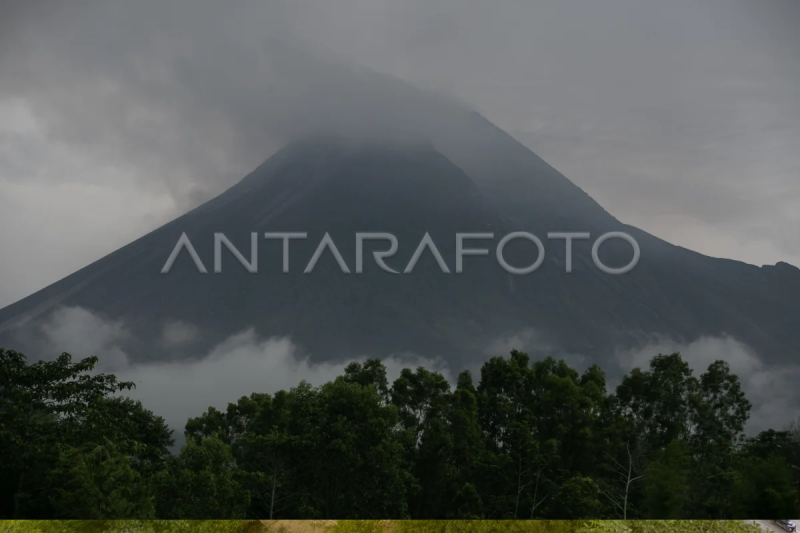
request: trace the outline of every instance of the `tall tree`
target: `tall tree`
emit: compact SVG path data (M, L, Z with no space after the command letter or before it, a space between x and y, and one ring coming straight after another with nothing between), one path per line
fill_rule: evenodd
M452 498L452 506L449 511L449 518L476 518L483 515L483 503L477 488L485 455L483 436L479 420L478 401L471 374L466 370L457 377L457 385L452 397L452 404L449 417L453 446L451 460L453 467L453 487L456 491Z
M647 517L654 519L682 519L685 515L687 501L689 494L689 479L691 460L684 445L681 441L675 440L668 445L648 467L645 479Z
M600 489L592 479L580 476L575 476L562 484L548 509L548 517L561 520L588 517L602 517L603 505L600 500Z
M59 457L59 444L81 445L82 441L99 439L107 425L92 426L86 422L96 419L97 411L108 412L109 399L118 392L133 389L134 383L120 382L111 374L90 374L98 359L92 356L73 364L71 355L63 353L55 361L40 361L29 365L24 354L0 348L0 456L4 458L0 464L2 492L10 496L0 499L0 514L20 518L33 514L40 516L49 512L46 498L42 497L47 472L54 466Z
M691 500L695 506L691 514L712 518L722 518L729 515L735 479L736 459L736 449L741 445L751 406L744 394L738 377L732 373L728 364L722 361L714 361L701 376L690 402L690 417L691 433L686 442L691 448L693 457Z
M746 423L752 406L746 398L739 379L732 371L726 362L719 360L711 364L701 376L689 403L690 411L690 422L692 426L692 438L696 449L704 448L717 451L731 449L741 441Z
M772 518L796 516L800 511L798 491L793 487L787 463L782 458L774 456L766 459L750 457L744 459L737 470L736 482L733 487L732 499L733 517L739 518L768 517Z
M382 362L377 359L369 359L363 363L355 362L350 363L345 369L344 379L349 382L358 384L363 386L372 385L374 386L383 400L388 402L389 398L389 388L386 369Z
M296 437L293 444L296 464L308 462L307 475L304 479L304 496L297 502L303 506L297 508L301 518L378 518L407 516L406 493L408 472L404 467L403 447L397 437L399 421L397 409L392 405L385 405L375 387L349 382L343 378L339 378L316 389L305 384L290 391L292 398L290 407L291 419L286 431Z
M527 517L527 504L528 490L536 479L539 444L535 436L535 416L533 410L533 374L529 366L529 355L513 349L509 358L493 357L482 366L481 379L477 388L481 424L484 431L486 451L486 462L485 477L482 484L488 517L517 519L523 509L523 516Z
M611 478L607 488L601 491L616 509L624 521L630 517L633 508L632 504L636 489L643 478L652 476L646 474L643 467L644 461L638 441L634 440L632 445L630 440L625 442L624 454L615 456L606 451L606 456L608 467L611 472Z
M101 444L88 443L78 448L65 447L56 466L49 474L50 484L55 487L51 492L50 499L59 518L93 520L116 519L142 519L155 518L153 502L142 476L132 467L130 458L122 454L114 443L104 438Z
M678 439L685 440L689 438L692 400L698 388L697 380L692 375L692 370L678 352L668 355L658 355L651 360L647 371L635 369L625 376L615 392L621 412L643 437L648 449L655 451L661 450L674 440Z
M418 444L429 421L434 418L440 418L448 402L447 396L450 391L450 385L441 373L431 371L419 366L414 372L409 369L403 369L400 376L394 382L391 389L391 400L393 405L397 407L403 427L413 432L416 441Z
M240 484L241 475L235 463L230 447L216 435L199 441L190 438L181 449L179 455L168 462L167 467L156 475L153 479L158 517L172 519L176 518L197 520L210 519L243 519L251 496Z

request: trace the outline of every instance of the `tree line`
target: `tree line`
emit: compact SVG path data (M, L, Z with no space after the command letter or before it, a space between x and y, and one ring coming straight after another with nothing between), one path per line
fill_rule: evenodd
M424 368L406 369L390 385L384 365L375 359L350 363L339 377L317 388L303 381L289 390L245 396L223 410L211 407L185 424L186 444L173 456L173 434L163 419L124 394L134 385L94 371L96 356L75 362L66 352L54 361L29 362L22 353L0 349L0 519L225 519L248 520L291 519L685 519L708 520L792 517L800 510L800 429L797 424L747 437L743 431L752 409L739 380L724 361L716 361L697 377L678 353L654 356L647 369L633 369L609 392L604 371L596 365L581 373L553 357L535 361L516 349L507 357L493 357L484 363L477 379L464 370L453 387L442 374Z

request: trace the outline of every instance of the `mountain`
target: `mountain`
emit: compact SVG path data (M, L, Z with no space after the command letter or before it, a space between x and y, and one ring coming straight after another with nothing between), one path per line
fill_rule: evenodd
M252 326L263 336L288 335L314 361L407 352L461 362L477 360L498 347L498 342L532 330L536 336L528 350L555 354L582 354L601 362L621 349L634 348L658 337L687 342L705 336L730 335L752 347L768 362L790 361L800 350L800 270L785 263L762 267L707 256L675 246L617 220L583 191L525 147L476 113L452 114L448 127L382 141L319 135L291 143L220 196L37 293L0 310L0 346L31 347L51 313L62 306L78 306L110 319L123 321L133 334L125 350L138 361L183 358L203 353L233 334ZM508 273L495 261L495 249L502 236L518 231L532 232L543 241L546 256L538 271L523 275ZM388 232L397 237L398 252L385 260L388 267L402 273L426 232L439 250L451 273L444 273L428 249L411 272L397 275L380 269L372 257L372 250L386 250L389 241L364 243L364 272L355 273L356 236L357 232ZM618 276L601 272L592 260L592 242L606 232L626 232L640 247L640 261L632 271ZM258 233L258 271L252 274L223 246L221 273L214 273L214 235L221 231L249 261L252 232ZM489 248L488 257L465 256L463 273L455 273L456 232L494 233L494 240L466 241L465 248ZM181 346L165 346L157 340L170 320L196 325L201 336ZM603 263L616 268L631 261L632 247L619 239L606 241L598 253ZM507 244L504 257L513 266L530 265L537 257L533 244L520 239ZM311 273L302 272L327 232L351 272L345 274L329 250L325 250ZM282 241L264 239L264 232L306 232L309 237L290 241L290 272L282 273ZM566 272L566 242L547 239L547 232L589 232L592 239L573 241L571 274ZM208 273L199 272L188 251L182 250L167 273L161 272L184 232L195 249Z

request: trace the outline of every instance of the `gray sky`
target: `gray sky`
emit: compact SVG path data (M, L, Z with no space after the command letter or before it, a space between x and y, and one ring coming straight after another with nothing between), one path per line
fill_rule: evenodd
M768 265L783 260L800 266L800 72L800 4L795 0L340 0L136 0L38 0L0 1L0 261L0 308L109 253L224 189L257 165L298 128L319 119L345 121L403 99L382 93L380 86L363 87L297 51L325 51L325 58L365 66L459 98L517 137L588 192L615 216L672 242L712 255Z

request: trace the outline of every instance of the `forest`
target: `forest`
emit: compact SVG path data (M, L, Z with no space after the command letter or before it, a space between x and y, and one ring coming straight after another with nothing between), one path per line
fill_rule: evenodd
M535 360L519 351L485 360L477 377L464 370L452 386L442 374L424 368L406 369L390 384L385 366L377 359L350 363L338 378L315 388L306 382L274 393L255 392L223 407L212 407L185 422L185 445L173 454L174 436L164 419L126 395L135 385L96 371L97 357L75 360L66 352L53 361L30 362L22 353L0 349L0 519L151 520L289 520L294 519L539 520L705 520L789 518L800 511L800 428L797 423L751 435L744 433L751 409L739 379L724 361L716 361L697 376L679 353L655 355L647 368L629 371L614 390L608 389L605 371L594 365L582 373L553 358Z

